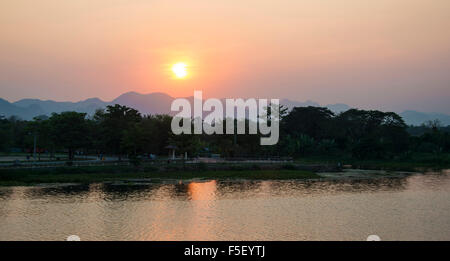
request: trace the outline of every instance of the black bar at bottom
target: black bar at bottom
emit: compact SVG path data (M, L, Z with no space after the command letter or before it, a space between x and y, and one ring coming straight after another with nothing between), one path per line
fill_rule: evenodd
M297 257L303 259L307 256L321 258L356 258L360 259L371 258L385 258L393 253L403 256L413 256L431 252L435 254L447 252L450 248L450 242L339 242L273 242L235 241L177 242L86 242L0 242L0 250L2 254L11 253L16 257L21 254L45 256L61 259L66 257L75 258L105 258L110 257L126 259L141 257L148 257L149 261L153 257L206 260L228 259L253 260L271 260L286 257Z

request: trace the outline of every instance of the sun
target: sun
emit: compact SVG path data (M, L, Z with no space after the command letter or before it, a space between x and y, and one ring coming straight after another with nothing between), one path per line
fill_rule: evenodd
M187 72L187 66L186 64L182 62L178 62L172 66L172 70L176 78L184 78L186 77L188 73Z

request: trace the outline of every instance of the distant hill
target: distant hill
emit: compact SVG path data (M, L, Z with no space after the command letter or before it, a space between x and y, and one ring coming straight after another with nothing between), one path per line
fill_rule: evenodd
M35 104L31 104L25 107L17 106L5 100L0 98L0 115L8 117L11 116L16 116L23 119L31 119L35 116L44 114L44 112L40 106Z
M344 112L350 109L351 109L351 107L345 104L338 103L336 104L331 104L324 106L326 107L335 113L338 114L342 112Z
M321 105L313 101L308 100L304 102L294 101L292 101L288 99L281 99L279 103L285 106L290 109L294 108L295 107L303 107L312 106L317 107Z
M95 110L99 108L103 108L110 103L102 101L97 98L93 98L78 102L58 102L50 100L28 99L23 99L13 103L12 104L18 107L23 108L28 108L32 106L35 108L39 108L39 112L37 110L34 116L43 114L48 115L54 112L59 113L65 111L71 111L84 112L90 114L95 113Z
M304 102L293 101L286 99L281 99L279 103L285 106L289 109L291 109L295 107L303 107L312 106L317 107L322 106L316 102L308 100ZM351 108L351 107L345 104L338 103L336 104L330 104L323 106L326 107L336 114L346 111Z
M50 100L28 99L23 99L12 103L0 98L0 115L7 117L14 116L27 120L31 120L34 116L45 115L50 116L52 112L59 113L65 111L73 111L82 112L93 115L97 109L105 108L108 105L118 104L128 106L136 109L143 114L175 114L170 111L171 103L175 98L163 93L158 92L147 94L142 94L134 92L128 92L121 95L115 99L109 102L103 101L98 98L92 98L77 102L59 102ZM401 113L400 114L408 125L420 125L429 120L439 119L444 126L450 125L450 115L435 113L426 113L409 110ZM310 100L303 102L286 99L281 99L280 104L284 105L290 109L294 107L317 106L322 106L318 103ZM328 108L335 113L339 113L352 108L346 104L338 103L336 104L329 104L324 106ZM186 97L191 103L193 102L193 97Z
M450 115L443 114L439 113L426 113L409 110L408 110L401 113L400 114L400 115L405 121L408 125L413 125L417 126L420 125L425 122L436 119L440 121L443 126L447 126L450 125Z
M112 101L111 104L118 104L130 107L137 109L140 113L145 114L169 114L172 101L175 99L168 95L163 93L159 93L141 94L134 92L129 92L121 95L117 98Z

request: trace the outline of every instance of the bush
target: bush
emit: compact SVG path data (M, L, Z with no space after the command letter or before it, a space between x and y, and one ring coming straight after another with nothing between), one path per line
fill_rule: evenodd
M141 164L141 159L135 155L131 156L130 156L129 160L130 164L136 167L140 166Z
M283 169L288 170L295 170L298 168L293 164L284 164L282 167Z
M160 170L156 167L152 166L148 166L144 167L144 172L150 172L156 171Z
M203 171L207 170L207 166L206 163L202 162L199 162L197 165L197 169L201 171Z
M251 167L251 169L256 170L261 170L261 166L257 164L253 164Z

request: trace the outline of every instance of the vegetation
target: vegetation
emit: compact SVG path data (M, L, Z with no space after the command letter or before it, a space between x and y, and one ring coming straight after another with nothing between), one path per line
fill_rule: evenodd
M439 170L447 168L450 168L450 154L442 154L440 157L429 153L414 153L405 158L399 157L395 159L369 159L363 160L357 159L344 155L327 157L315 156L302 157L295 159L295 163L300 164L311 164L334 165L351 166L352 168L397 171L409 171L432 170Z
M71 167L47 168L37 169L0 169L0 186L8 186L31 185L42 183L86 183L116 181L132 182L135 179L227 179L290 179L319 178L316 174L309 171L292 169L288 170L281 169L276 171L270 170L260 170L250 167L237 167L233 169L219 170L176 170L160 171L153 167L137 168L126 166L110 166L108 167L102 166L100 167L81 167L77 168Z
M280 140L276 146L260 146L260 135L173 135L170 129L172 117L167 115L142 115L136 110L122 105L114 105L98 111L90 118L85 113L67 112L38 117L31 121L24 121L15 117L7 118L0 118L0 152L5 153L18 153L23 152L32 153L35 139L38 154L45 153L51 158L56 153L65 153L71 162L75 154L90 155L115 155L120 158L127 157L133 165L140 166L142 158L152 155L168 155L167 145L176 145L178 155L182 155L186 152L191 157L218 153L222 157L292 157L298 159L316 158L324 161L331 159L343 164L360 164L374 162L398 162L449 167L450 139L449 127L443 127L436 121L417 127L407 126L399 115L392 112L371 111L352 109L336 115L327 108L315 107L298 107L288 112L284 107L280 108Z

